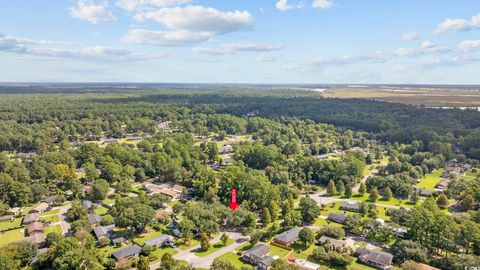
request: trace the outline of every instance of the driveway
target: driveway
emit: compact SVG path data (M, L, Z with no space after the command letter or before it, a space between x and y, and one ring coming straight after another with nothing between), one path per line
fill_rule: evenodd
M67 205L63 206L61 206L58 214L60 221L60 225L64 236L68 233L70 229L70 225L68 221L65 219L67 219L65 215L67 211L71 208L71 204L69 202Z

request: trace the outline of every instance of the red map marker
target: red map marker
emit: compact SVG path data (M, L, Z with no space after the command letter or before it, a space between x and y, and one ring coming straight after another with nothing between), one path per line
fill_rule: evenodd
M234 188L232 188L231 191L231 203L229 205L233 212L234 211L235 211L238 206L237 202L237 198L236 194L237 190Z

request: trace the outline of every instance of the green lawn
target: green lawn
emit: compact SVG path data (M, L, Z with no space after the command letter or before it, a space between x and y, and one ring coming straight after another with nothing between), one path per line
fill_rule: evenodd
M8 244L16 241L21 239L25 237L25 235L23 229L15 229L13 230L7 231L0 233L0 246L4 246Z
M62 235L62 230L60 225L52 225L54 226L50 226L44 227L44 234L46 235L51 232L55 232L61 235Z
M8 230L21 227L21 222L23 218L17 218L12 222L0 222L0 231Z
M59 210L60 210L58 207L57 209L49 211L44 212L40 214L41 217L46 216L53 215L57 215L59 214Z
M46 223L44 222L56 223L54 222L59 222L60 220L59 216L58 215L57 213L56 215L42 216L40 220L40 221Z
M219 258L223 258L226 259L238 268L243 267L241 266L249 265L245 263L240 259L240 256L235 254L236 253L229 252L225 254L219 257Z
M199 245L200 244L199 240L195 239L191 239L193 240L190 240L190 244L188 245L182 245L184 244L178 245L181 250L187 250L194 247L195 246Z
M172 248L159 248L154 251L154 252L150 253L154 255L158 258L157 259L150 263L154 263L160 261L163 255L167 253L171 254L172 256L178 252Z
M268 255L274 257L272 256L277 256L282 259L290 252L289 250L279 247L273 245L269 243L267 246L270 248L270 251Z
M435 185L440 181L440 176L443 174L444 170L443 168L442 168L426 175L425 176L421 181L421 182L416 185L417 187L426 189L433 190L435 189Z
M100 215L101 216L107 214L109 210L108 208L101 206L97 206L99 207L96 207L94 211L96 215Z
M199 251L194 254L200 257L204 257L225 247L231 245L234 241L234 240L229 238L225 246L221 241L213 244L208 250L204 251Z
M390 206L400 206L406 208L410 208L414 206L416 206L407 200L405 200L394 198L393 198L387 201L381 198L375 202L378 204ZM369 194L362 195L358 194L357 194L348 199L359 201L364 201L369 202Z
M143 246L144 242L151 239L155 238L164 234L163 232L159 231L155 231L155 230L151 228L147 228L147 229L149 232L133 239L134 242L141 246Z
M320 217L318 218L317 219L313 225L322 227L323 226L331 225L332 226L342 227L343 225L338 223L332 222Z
M293 257L298 259L302 259L306 260L311 253L313 253L314 249L318 246L312 245L310 247L304 250L296 250L292 253L290 257Z

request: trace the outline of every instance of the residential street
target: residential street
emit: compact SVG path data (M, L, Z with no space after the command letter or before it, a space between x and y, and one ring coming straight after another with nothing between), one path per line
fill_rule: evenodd
M70 224L66 221L66 218L65 213L71 208L71 204L70 203L64 206L61 206L58 215L59 215L60 223L63 235L65 236L68 232L70 228Z

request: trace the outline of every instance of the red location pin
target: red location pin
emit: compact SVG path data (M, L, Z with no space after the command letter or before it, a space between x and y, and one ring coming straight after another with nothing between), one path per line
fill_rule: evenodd
M238 205L237 202L237 198L236 194L237 190L234 188L232 188L231 191L231 203L229 205L233 212L234 211L235 211Z

